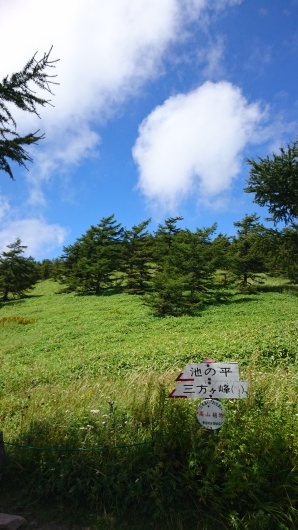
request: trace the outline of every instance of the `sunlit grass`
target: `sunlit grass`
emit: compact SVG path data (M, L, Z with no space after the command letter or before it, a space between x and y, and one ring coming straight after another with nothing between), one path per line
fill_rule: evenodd
M116 528L121 528L118 517L132 512L135 505L140 506L138 514L153 521L162 521L163 528L196 528L194 522L199 509L201 526L210 530L225 528L250 529L257 528L295 528L298 491L296 476L298 440L298 376L297 362L298 340L298 306L294 285L291 293L286 282L274 278L264 284L265 289L251 295L232 293L226 303L207 307L197 316L155 318L139 297L120 294L99 297L58 294L59 286L52 281L40 282L29 297L8 302L1 307L0 429L4 432L9 460L3 479L7 487L19 488L29 503L33 491L36 499L50 495L77 509L80 504L98 515L109 512ZM207 356L219 361L239 361L241 378L249 380L249 395L247 400L224 400L228 418L221 430L213 433L206 432L196 421L197 400L169 400L168 395L175 386L175 378L187 363L200 361ZM17 444L38 448L34 450L20 448ZM212 517L207 509L211 502L213 507ZM88 451L71 453L72 449Z

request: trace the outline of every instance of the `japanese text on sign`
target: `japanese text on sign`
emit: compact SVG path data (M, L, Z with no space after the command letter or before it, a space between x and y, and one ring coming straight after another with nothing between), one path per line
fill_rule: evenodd
M239 368L237 362L223 363L218 363L210 359L211 360L205 360L200 363L194 363L188 364L175 380L179 382L177 386L168 397L173 398L198 398L219 399L223 398L230 399L239 399L247 397L248 387L248 381L243 381L239 379Z
M224 409L222 405L219 401L211 399L206 399L201 402L198 408L197 413L197 418L200 424L206 428L214 430L215 429L219 429L223 424L225 420L225 413Z
M209 379L218 381L223 380L239 380L239 372L238 363L214 363L203 362L201 363L194 363L187 365L177 378L176 381L186 381L193 380L199 378L207 381Z
M248 385L248 381L233 381L226 383L219 381L213 381L211 385L194 382L189 382L181 381L173 391L169 397L202 398L224 398L228 399L243 398L247 398Z

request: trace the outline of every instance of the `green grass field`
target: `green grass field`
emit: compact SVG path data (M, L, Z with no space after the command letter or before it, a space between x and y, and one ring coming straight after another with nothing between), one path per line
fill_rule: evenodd
M0 473L3 495L0 499L0 512L15 508L24 513L52 505L55 511L45 508L45 517L70 519L84 514L93 528L151 528L219 530L223 528L248 529L293 529L298 527L298 488L297 475L298 425L298 365L298 315L297 290L280 279L267 279L261 290L251 295L232 294L226 303L207 307L197 316L155 318L140 297L118 294L98 297L59 293L59 285L51 281L40 282L28 297L2 304L0 315L1 350L0 393L0 428L4 435L7 464ZM235 361L239 363L241 378L249 380L249 397L245 400L224 400L228 418L221 430L214 432L205 431L197 422L196 409L200 400L170 400L167 395L176 386L175 379L186 364L199 361L209 356L218 361Z

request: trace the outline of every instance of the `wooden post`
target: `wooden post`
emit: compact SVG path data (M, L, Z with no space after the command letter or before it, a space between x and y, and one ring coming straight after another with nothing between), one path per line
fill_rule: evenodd
M6 462L5 449L3 438L3 433L4 432L0 431L0 467L5 465Z

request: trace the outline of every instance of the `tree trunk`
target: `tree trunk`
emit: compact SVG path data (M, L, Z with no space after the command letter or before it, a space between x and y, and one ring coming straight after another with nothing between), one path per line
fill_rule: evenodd
M8 299L9 288L6 285L6 287L4 287L3 293L3 297L2 299L5 303Z
M95 291L96 295L99 295L100 291L100 275L97 275L96 282Z

